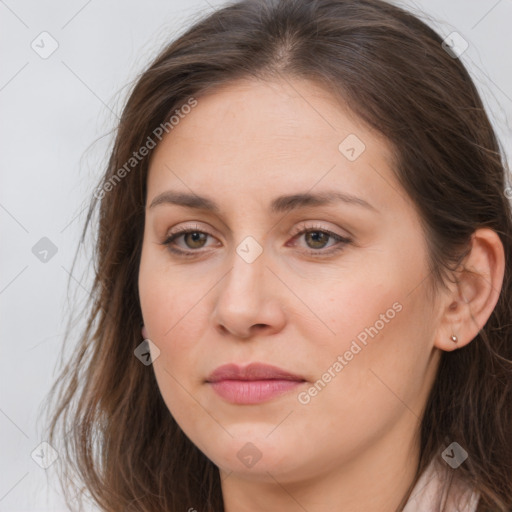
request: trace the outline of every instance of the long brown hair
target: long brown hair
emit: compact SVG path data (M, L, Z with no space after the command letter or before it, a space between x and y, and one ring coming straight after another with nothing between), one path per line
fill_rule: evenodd
M477 511L512 511L512 213L506 192L506 162L479 95L464 65L443 48L441 37L418 17L381 0L245 0L226 6L200 20L162 51L136 82L124 108L105 174L93 195L83 237L98 213L94 260L95 275L86 325L75 351L52 388L52 411L48 439L61 453L62 486L70 507L86 493L105 511L179 511L194 508L199 512L224 510L218 469L181 431L163 401L151 366L144 366L133 354L141 339L141 317L137 281L144 225L147 174L151 152L136 162L130 160L178 108L221 85L242 78L274 79L300 77L321 84L370 126L382 133L395 151L395 174L419 211L428 243L432 288L442 287L466 253L472 233L481 226L497 231L505 249L506 266L502 291L492 315L473 341L459 350L443 353L421 424L421 453L415 481L451 441L457 441L470 455L457 471L481 496Z

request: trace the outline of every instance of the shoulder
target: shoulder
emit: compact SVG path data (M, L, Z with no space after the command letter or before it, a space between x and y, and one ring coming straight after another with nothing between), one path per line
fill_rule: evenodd
M403 512L436 512L440 511L453 512L475 512L477 508L480 496L478 492L470 487L469 485L456 477L455 471L448 467L441 461L433 459L420 477L412 491Z

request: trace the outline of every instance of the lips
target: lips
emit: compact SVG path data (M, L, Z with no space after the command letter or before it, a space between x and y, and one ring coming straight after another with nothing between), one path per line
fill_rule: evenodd
M211 373L206 382L223 399L233 404L244 405L256 404L267 401L295 389L306 381L303 377L293 374L275 366L258 363L253 363L244 367L231 364L221 366Z
M306 381L302 376L295 375L275 366L258 363L252 363L247 366L241 367L234 364L229 364L218 367L207 379L207 382L218 382L224 380L253 381L270 380Z

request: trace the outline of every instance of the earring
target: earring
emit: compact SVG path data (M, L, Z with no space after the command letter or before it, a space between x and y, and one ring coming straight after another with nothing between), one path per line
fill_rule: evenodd
M454 341L452 342L457 343L457 336L453 335L451 337L451 341Z

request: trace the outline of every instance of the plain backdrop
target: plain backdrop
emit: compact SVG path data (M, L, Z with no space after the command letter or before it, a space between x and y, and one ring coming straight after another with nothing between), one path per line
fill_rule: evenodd
M94 0L48 1L0 0L0 38L2 53L0 72L0 150L1 172L0 203L1 240L0 303L1 318L0 471L0 512L65 510L55 477L56 462L44 470L36 461L52 454L42 451L42 425L38 418L42 403L56 375L56 366L62 351L63 334L73 295L78 301L87 299L91 275L87 258L80 260L71 276L70 271L84 221L88 199L106 164L111 136L131 82L167 42L176 37L198 16L210 12L224 2L209 0L149 1ZM416 13L425 12L433 19L426 20L444 36L457 31L470 45L460 59L467 65L483 96L500 139L510 160L512 149L510 121L512 117L512 30L512 2L508 0L422 0L399 3ZM71 292L66 289L70 280Z

